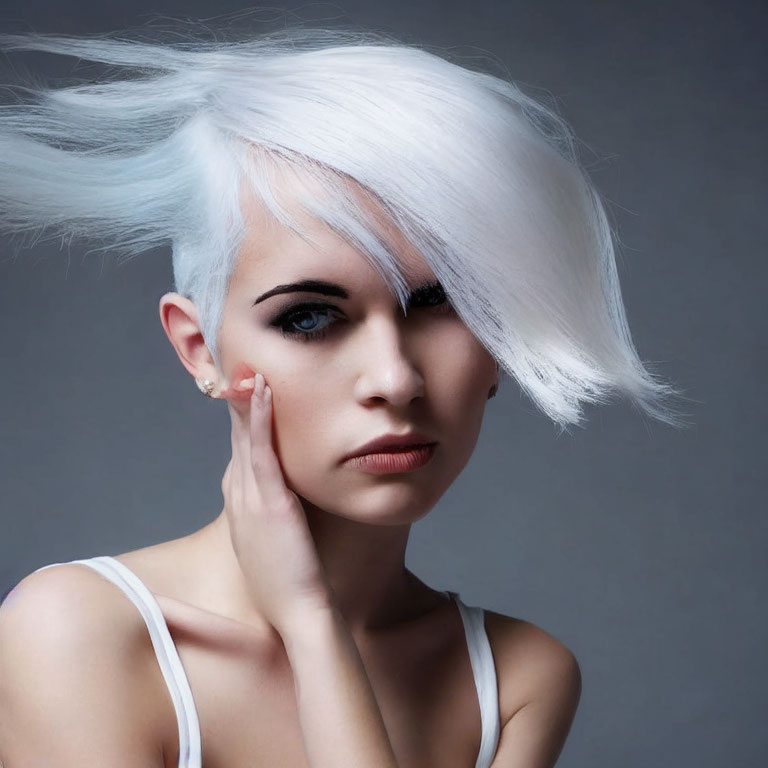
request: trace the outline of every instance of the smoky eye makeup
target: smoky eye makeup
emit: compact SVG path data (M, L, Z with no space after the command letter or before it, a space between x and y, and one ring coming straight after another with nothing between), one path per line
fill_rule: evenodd
M433 281L422 285L412 291L409 298L408 307L436 306L447 302L447 297L440 281Z
M269 321L270 326L280 331L284 336L303 341L318 340L325 337L339 322L345 320L341 310L333 305L322 301L303 300L289 305L278 312ZM440 313L453 310L442 286L437 280L420 285L411 292L406 309L434 309Z
M309 301L304 301L288 306L271 319L269 325L277 329L286 336L306 341L320 338L326 335L332 325L340 320L341 312L335 307L325 302Z

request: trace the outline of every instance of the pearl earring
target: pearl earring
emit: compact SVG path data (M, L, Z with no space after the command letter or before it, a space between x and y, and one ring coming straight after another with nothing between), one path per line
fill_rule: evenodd
M206 396L212 399L212 393L215 387L215 385L213 381L206 379L202 379L196 378L195 381L200 392Z

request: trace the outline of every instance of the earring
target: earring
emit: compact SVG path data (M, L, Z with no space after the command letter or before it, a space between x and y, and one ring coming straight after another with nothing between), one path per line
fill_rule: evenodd
M206 396L212 399L212 393L215 387L215 385L213 381L206 379L200 379L196 378L195 381L200 392Z

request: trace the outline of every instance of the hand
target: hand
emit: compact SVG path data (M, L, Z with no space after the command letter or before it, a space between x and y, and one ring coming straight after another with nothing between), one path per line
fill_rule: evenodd
M241 366L232 387L220 394L227 400L232 421L232 457L222 478L222 488L233 547L253 598L268 620L281 635L306 613L333 606L332 592L321 563L300 500L287 486L272 441L272 394L262 375L257 373L251 378L242 378L254 372Z

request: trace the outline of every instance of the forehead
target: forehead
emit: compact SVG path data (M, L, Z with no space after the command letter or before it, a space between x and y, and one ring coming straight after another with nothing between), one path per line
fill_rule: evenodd
M275 165L274 181L271 186L277 202L306 235L308 239L277 220L250 187L242 186L240 195L241 207L246 229L233 274L233 282L247 287L248 291L271 287L275 283L315 277L340 283L353 292L380 289L388 291L385 280L368 258L322 220L309 214L300 202L308 197L328 202L330 194L320 181L308 174ZM409 285L418 285L434 277L427 263L374 198L352 179L340 179L346 190L366 213L369 221L368 228L388 245Z

